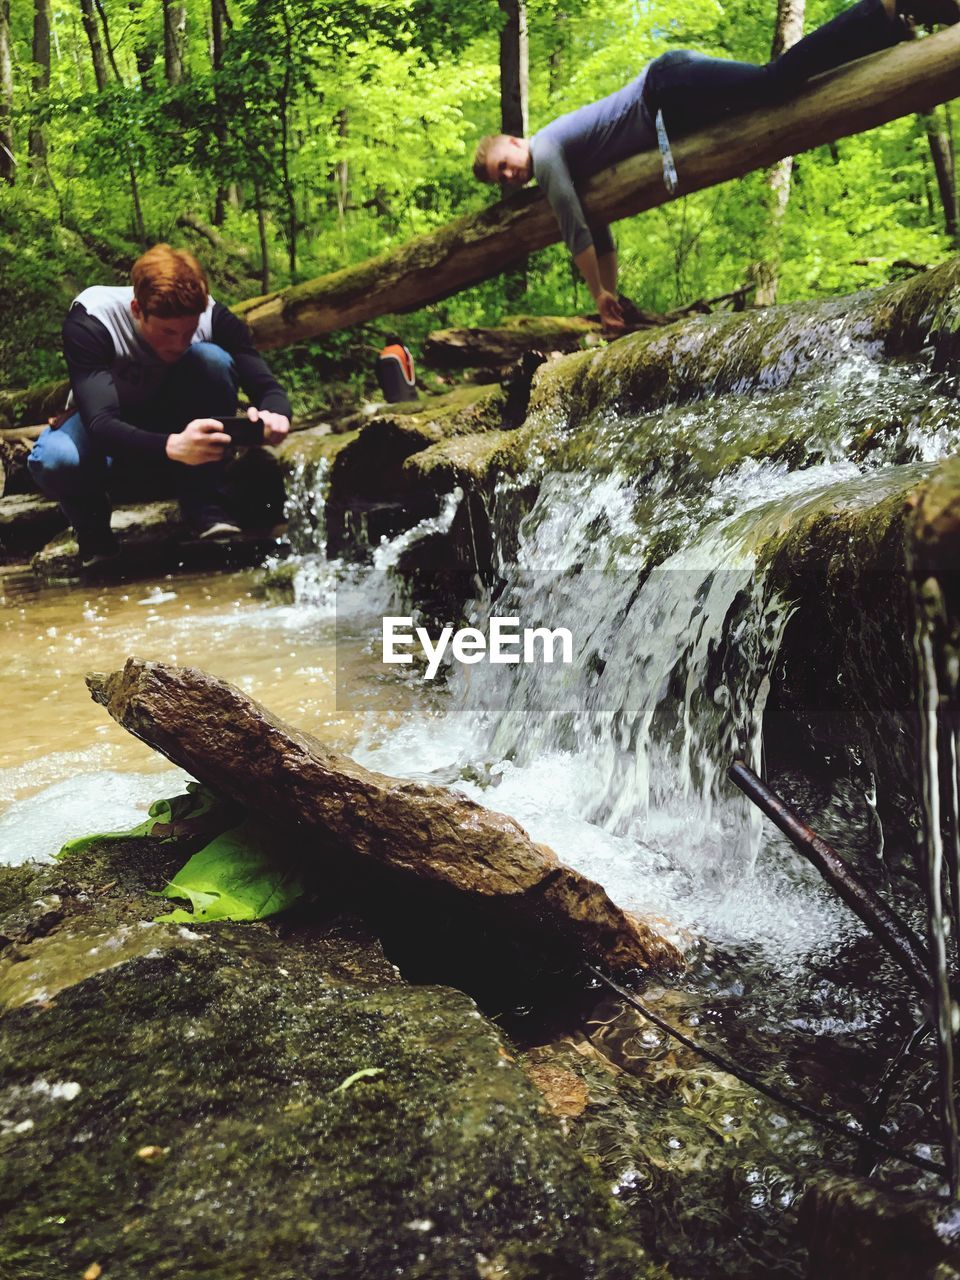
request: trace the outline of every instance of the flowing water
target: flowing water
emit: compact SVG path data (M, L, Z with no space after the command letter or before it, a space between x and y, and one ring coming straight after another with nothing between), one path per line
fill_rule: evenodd
M807 1101L842 1117L859 1115L892 1050L919 1015L902 975L811 870L725 780L735 757L764 771L764 716L786 627L797 624L797 602L780 594L760 566L766 542L813 510L869 510L915 483L960 442L957 404L921 365L884 364L869 347L850 342L827 366L793 367L779 386L709 397L645 414L603 410L576 424L545 424L551 462L499 487L489 509L498 558L496 590L476 595L464 612L474 626L494 615L519 617L526 626L569 627L577 650L573 666L475 666L450 669L442 688L428 686L408 667L384 672L375 640L382 613L405 612L405 585L395 569L411 543L449 530L463 495L451 493L437 518L372 551L367 570L327 565L322 556L324 474L305 469L292 496L295 603L264 601L248 573L86 590L31 588L18 578L3 579L1 694L18 719L0 748L0 859L52 851L64 836L123 823L103 815L121 774L158 768L157 760L88 701L81 673L116 667L128 654L196 665L228 678L292 722L388 773L453 783L485 804L512 814L567 861L601 882L621 905L655 916L687 947L691 969L677 985L646 992L666 1016ZM825 1168L870 1168L855 1144L832 1138L679 1049L622 1003L599 994L583 1036L640 1080L627 1124L602 1107L588 1112L579 1132L655 1250L687 1276L800 1275L800 1254L786 1236L803 1181ZM791 797L838 848L875 867L879 856L875 796L863 779L782 775ZM914 1060L879 1129L893 1145L938 1155L926 1063ZM886 1179L900 1186L934 1188L937 1179L886 1161ZM886 887L920 930L924 908L911 888ZM163 792L167 778L149 778L150 800ZM88 809L61 821L82 792ZM51 809L57 830L42 830Z

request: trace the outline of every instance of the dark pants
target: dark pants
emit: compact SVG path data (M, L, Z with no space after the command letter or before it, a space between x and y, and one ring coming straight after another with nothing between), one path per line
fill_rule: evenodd
M684 50L666 52L649 65L644 90L645 101L652 116L662 109L667 131L680 135L712 124L721 116L772 104L787 98L812 77L903 41L911 33L901 18L891 19L879 0L862 0L807 36L770 63L762 65L719 59Z
M159 468L178 497L185 520L201 527L209 513L221 507L224 464L220 462L191 466L140 454L115 459L107 455L76 413L57 428L43 431L28 458L28 468L40 491L57 502L80 539L101 538L108 533L112 505L108 495L111 473L149 469L154 475ZM164 435L181 431L193 419L206 416L232 416L236 411L238 384L234 362L229 353L213 343L196 343L171 367L159 394L147 405L121 411L126 422Z

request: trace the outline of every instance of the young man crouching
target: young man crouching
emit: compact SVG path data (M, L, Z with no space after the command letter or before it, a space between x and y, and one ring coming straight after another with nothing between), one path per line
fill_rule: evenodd
M198 538L216 538L241 532L223 505L224 456L230 440L217 418L234 416L241 387L254 407L248 415L263 422L265 444L277 444L289 432L291 411L288 399L253 344L248 326L209 295L206 275L191 253L159 243L140 257L132 268L132 286L95 286L82 291L74 301L63 326L63 348L71 383L70 417L41 435L29 457L29 470L42 493L57 501L76 533L82 565L89 568L118 554L110 527L111 505L107 489L109 470L116 463L126 470L168 471L184 520Z

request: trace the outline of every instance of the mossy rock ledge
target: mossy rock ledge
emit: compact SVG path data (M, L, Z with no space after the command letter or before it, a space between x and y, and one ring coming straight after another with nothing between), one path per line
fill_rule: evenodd
M663 1275L627 1237L606 1183L568 1144L496 1029L458 990L403 983L363 924L346 916L190 928L147 923L157 910L155 891L175 864L170 845L156 845L145 860L140 843L96 847L60 866L0 869L0 988L6 1001L0 1023L0 1275L26 1280L93 1274L112 1280L167 1276L281 1280L488 1277L522 1280L634 1280Z

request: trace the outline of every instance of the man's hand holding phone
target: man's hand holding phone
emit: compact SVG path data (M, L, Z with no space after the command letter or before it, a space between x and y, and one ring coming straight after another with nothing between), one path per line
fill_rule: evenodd
M174 461L193 466L219 461L223 458L225 447L231 444L231 436L224 431L221 420L213 418L199 418L189 422L182 432L170 434L166 442L166 456Z
M268 445L277 445L286 437L290 430L290 421L286 416L272 411L251 409L248 410L248 417L262 423L264 435L262 443Z
M181 433L170 434L166 444L166 453L171 460L189 465L197 465L222 460L226 446L252 447L264 444L271 445L280 443L288 434L290 427L289 419L275 412L250 408L245 417L201 418L190 421Z

